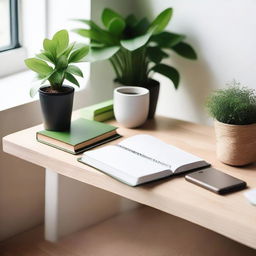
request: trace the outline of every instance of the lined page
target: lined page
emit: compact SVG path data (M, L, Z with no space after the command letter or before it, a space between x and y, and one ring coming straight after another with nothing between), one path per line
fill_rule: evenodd
M142 177L147 176L154 174L156 174L157 177L160 172L167 171L170 176L171 172L167 167L145 158L130 152L115 145L107 146L98 149L85 152L82 159L86 162L86 158L90 158L95 160L103 164L100 169L104 170L104 165L107 165L120 172L118 174L122 176L122 172L126 176L131 176L134 178L138 179ZM117 174L110 173L108 174L116 176ZM167 176L167 174L164 175Z
M141 135L136 135L128 138L119 143L119 145L126 147L145 155L148 157L153 158L166 164L171 166L171 169L173 172L180 167L197 162L204 161L200 158L182 150L178 148L168 144L150 135L143 134Z

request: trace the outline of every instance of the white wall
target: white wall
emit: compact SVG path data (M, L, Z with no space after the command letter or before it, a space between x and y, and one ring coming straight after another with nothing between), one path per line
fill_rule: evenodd
M256 38L255 28L256 26L256 1L250 0L198 0L194 1L188 0L137 0L135 10L143 16L154 17L163 10L168 7L174 7L174 16L168 28L172 31L187 35L187 42L193 45L197 52L199 57L197 61L192 61L179 57L174 53L168 62L178 69L181 75L181 81L179 91L175 91L169 80L161 77L155 77L161 79L161 87L160 98L157 113L181 119L202 123L210 122L204 109L204 103L207 96L212 90L225 87L226 82L235 79L252 88L256 88L255 76L256 68L256 56L255 52Z

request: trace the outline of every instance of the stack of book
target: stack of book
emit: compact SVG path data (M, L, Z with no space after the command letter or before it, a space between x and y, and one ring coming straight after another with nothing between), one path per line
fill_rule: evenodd
M91 120L93 120L101 122L111 119L114 117L113 106L113 100L109 100L97 104L86 107L82 109L81 109L80 113L81 117Z
M37 132L36 139L40 142L59 149L63 150L72 154L77 154L97 146L107 142L122 137L116 132L117 127L108 124L97 122L98 121L88 120L83 118L79 118L71 123L71 127L70 131L60 132L44 130Z

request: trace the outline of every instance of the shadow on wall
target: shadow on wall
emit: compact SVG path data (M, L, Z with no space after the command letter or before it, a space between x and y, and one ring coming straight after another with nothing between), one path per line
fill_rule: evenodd
M193 109L194 117L199 123L204 123L207 118L207 114L205 108L205 103L208 96L216 87L215 85L216 83L214 78L213 73L203 55L200 54L200 43L194 39L190 37L190 41L194 47L198 55L198 59L194 61L190 61L174 54L173 54L172 58L168 60L169 64L175 67L179 70L181 78L180 84L189 96L190 101L190 105Z
M96 103L106 100L111 99L113 96L114 83L113 82L115 75L113 69L108 60L105 61L92 63L91 66L90 81L92 88L90 96L95 104ZM101 14L104 8L110 8L125 15L131 14L133 8L134 10L134 6L135 0L130 1L118 0L120 1L114 0L96 0L91 2L93 13L92 11L91 17L100 27L104 27L101 20Z
M0 111L0 163L0 241L39 224L43 222L44 196L44 174L43 169L34 165L9 155L2 151L2 137L19 130L24 129L30 126L35 125L41 122L41 115L38 102L34 102L27 104L3 111Z
M90 96L95 103L110 99L114 96L113 95L114 84L113 80L115 76L113 69L109 62L110 61L104 61L102 62L92 63L91 66L90 83L92 88L90 92Z
M210 123L204 106L207 97L216 87L216 79L201 51L200 41L197 40L196 31L194 34L193 31L192 24L186 24L186 21L182 26L182 31L178 30L177 32L182 34L188 35L186 42L193 46L198 55L198 59L194 61L182 57L173 52L170 52L170 58L166 62L177 69L179 71L181 78L179 88L177 91L173 89L170 81L157 76L161 83L161 88L159 106L160 114L170 116L175 118L198 122L201 123ZM168 7L173 6L175 10L175 4L171 1L167 0L161 1L160 6L156 12L155 5L157 4L153 1L137 0L136 3L135 13L139 16L146 16L152 19L161 11ZM165 29L176 32L172 27ZM167 82L169 86L162 86L166 84Z

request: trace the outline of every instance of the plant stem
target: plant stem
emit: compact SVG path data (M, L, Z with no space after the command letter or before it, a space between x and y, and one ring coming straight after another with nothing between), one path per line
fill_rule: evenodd
M118 66L113 56L111 59L110 57L110 61L113 67L116 74L118 81L121 77L121 75L118 69Z
M122 83L126 85L135 86L146 86L146 85L148 81L148 62L146 52L146 48L144 47L134 51L130 51L122 47L121 47L120 51L113 56L110 60L116 74L118 80Z

